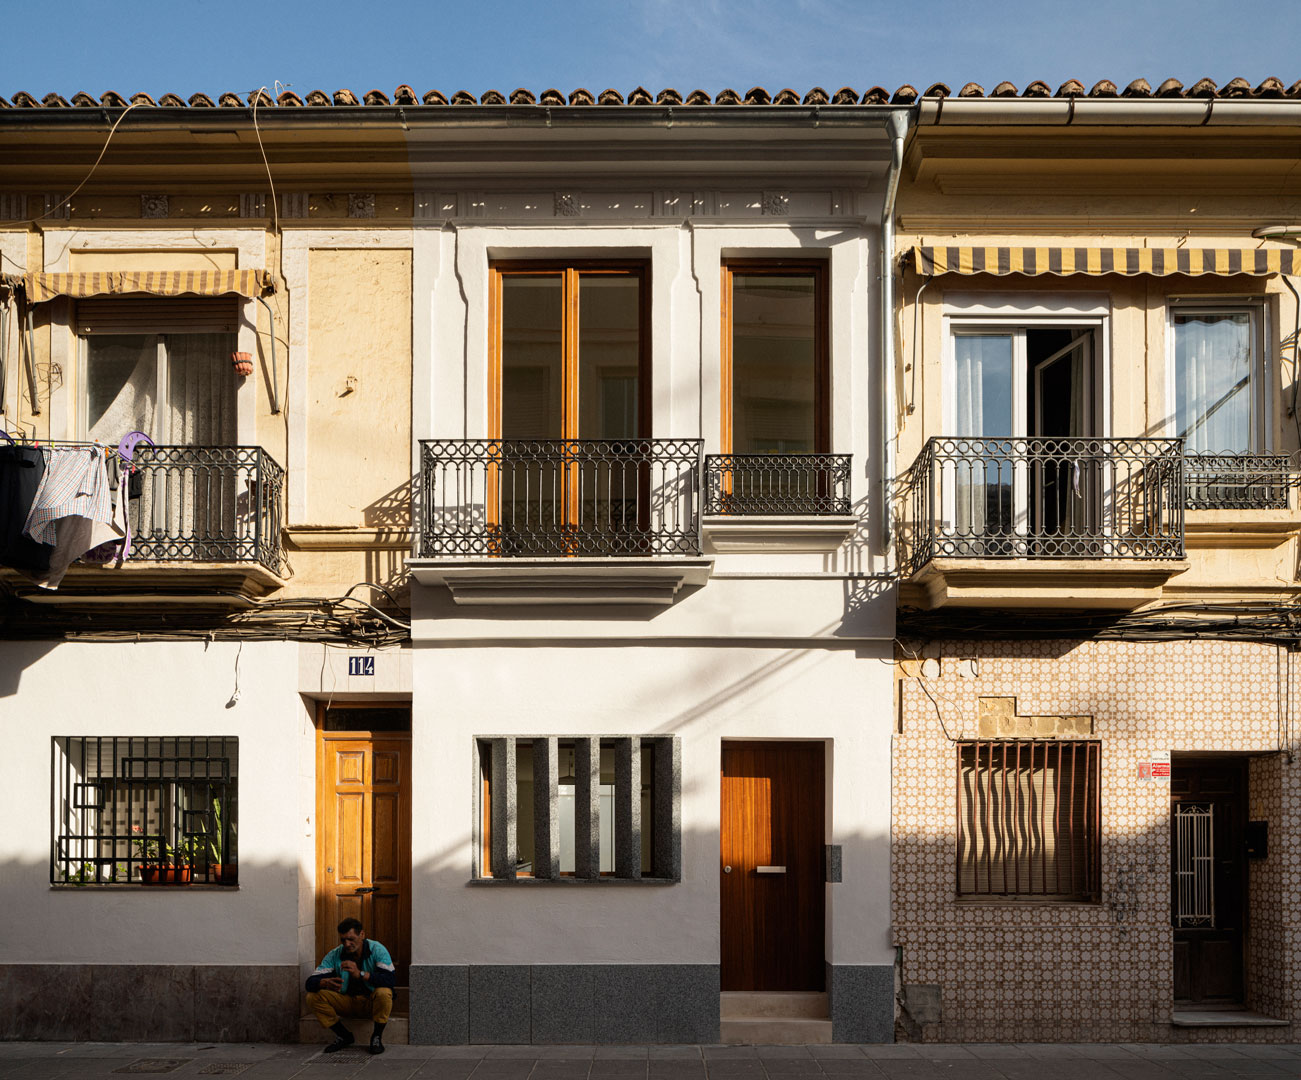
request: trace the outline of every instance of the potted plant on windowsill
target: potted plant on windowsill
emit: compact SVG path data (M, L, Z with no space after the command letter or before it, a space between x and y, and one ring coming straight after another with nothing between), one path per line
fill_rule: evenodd
M132 831L142 834L132 841L140 861L141 884L146 885L176 885L189 884L192 876L192 862L187 844L182 844L180 849L174 848L157 837L145 836L141 827L137 826Z
M222 798L214 797L212 803L211 820L212 830L204 836L205 854L208 868L209 880L224 885L233 885L238 883L238 864L234 860L235 823L230 821L227 832L224 811L224 804Z

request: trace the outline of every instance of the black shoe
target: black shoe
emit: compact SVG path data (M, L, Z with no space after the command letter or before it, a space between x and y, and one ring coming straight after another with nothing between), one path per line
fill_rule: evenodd
M322 1052L328 1054L336 1052L354 1045L355 1039L349 1032L346 1037L337 1034L334 1042L324 1047Z
M369 1054L376 1055L384 1053L385 1049L381 1036L378 1033L371 1036L369 1043Z

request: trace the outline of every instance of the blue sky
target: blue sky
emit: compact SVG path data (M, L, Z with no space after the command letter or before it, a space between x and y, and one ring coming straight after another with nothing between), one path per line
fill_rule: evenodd
M315 0L293 3L231 3L226 0L135 0L128 4L67 0L60 4L11 3L6 12L0 94L86 91L216 93L287 84L301 95L313 89L391 90L401 83L442 92L556 88L679 89L809 88L926 86L942 80L955 90L972 79L989 90L1004 77L1019 85L1042 78L1055 89L1065 78L1160 81L1171 75L1188 84L1205 75L1221 84L1241 74L1255 85L1271 74L1290 85L1301 77L1301 5L1295 1L1099 0L1071 5L1050 0L985 4L949 0L884 3L877 0L653 0L477 3L473 0L388 4Z

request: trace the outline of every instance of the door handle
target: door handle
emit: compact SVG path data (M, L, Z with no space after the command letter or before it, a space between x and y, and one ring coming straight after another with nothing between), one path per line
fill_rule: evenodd
M379 887L375 886L370 887L359 887L354 890L354 894L361 894L374 893L379 891Z
M757 866L754 871L759 874L786 874L786 866L767 865L765 866Z
M729 864L724 867L724 873L730 874L732 872L732 868Z

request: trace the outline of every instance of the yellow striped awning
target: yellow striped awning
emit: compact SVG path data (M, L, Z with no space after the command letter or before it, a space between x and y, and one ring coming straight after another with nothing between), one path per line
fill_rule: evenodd
M246 297L261 296L275 291L269 272L262 270L215 270L209 271L125 271L70 273L35 273L23 275L19 278L30 303L46 302L60 296L83 298L130 294L172 297L187 295L212 296L235 294Z
M1301 254L1296 249L1051 247L919 246L912 248L913 265L923 276L945 273L1010 275L1127 275L1246 275L1301 274Z

